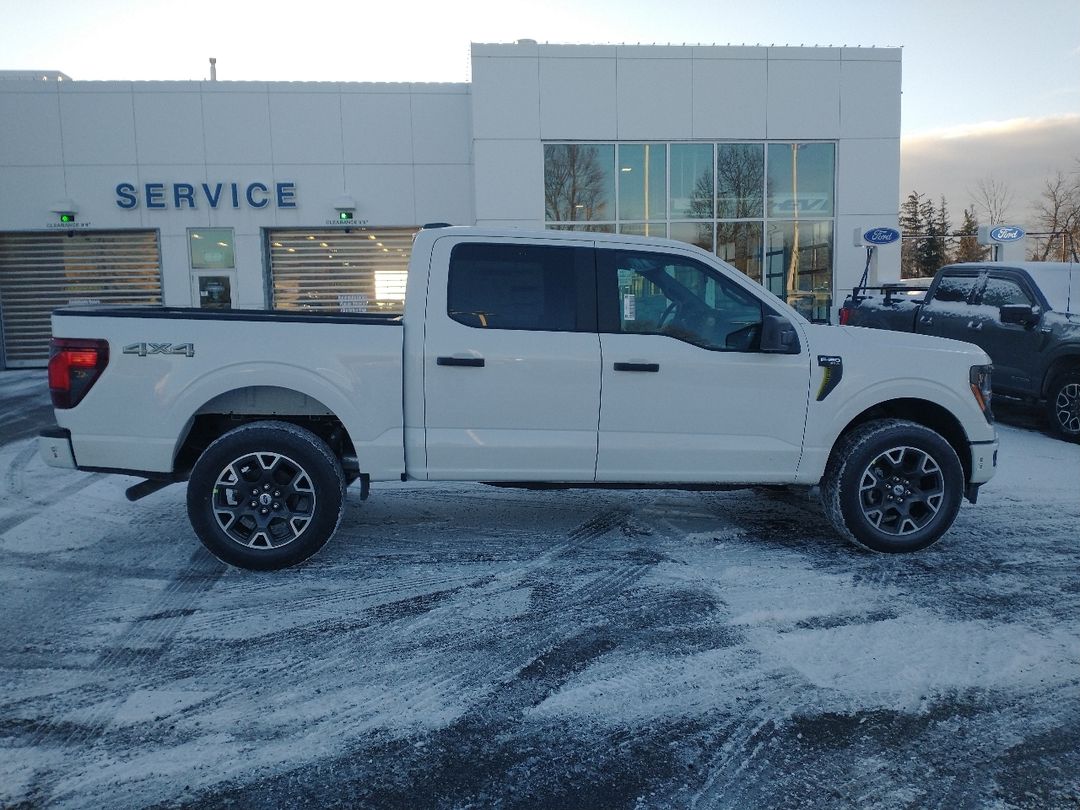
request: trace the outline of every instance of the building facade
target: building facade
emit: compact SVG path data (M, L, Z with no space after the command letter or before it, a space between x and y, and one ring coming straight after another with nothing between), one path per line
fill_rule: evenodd
M6 367L39 366L47 360L48 314L55 306L98 302L337 311L400 311L412 234L426 222L632 233L676 238L716 253L815 320L827 320L866 268L867 254L851 237L860 228L896 225L899 175L901 54L899 49L541 45L522 40L516 44L473 45L471 83L444 84L208 82L81 82L59 74L0 75L0 361ZM871 276L879 281L899 278L898 248L879 248Z

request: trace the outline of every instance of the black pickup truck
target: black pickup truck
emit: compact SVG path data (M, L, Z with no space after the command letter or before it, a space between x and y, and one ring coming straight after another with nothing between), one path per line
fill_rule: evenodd
M1080 263L1027 262L1014 264L976 263L943 266L926 290L898 285L856 289L840 309L840 324L928 334L973 343L984 349L993 361L993 394L1043 404L1053 431L1067 440L1080 441Z

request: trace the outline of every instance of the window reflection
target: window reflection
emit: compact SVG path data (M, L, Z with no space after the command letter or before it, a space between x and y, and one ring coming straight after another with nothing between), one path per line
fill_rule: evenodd
M833 215L834 145L830 143L769 143L768 158L768 216L789 219L808 217L825 217Z
M670 181L671 185L671 214L672 218L704 219L713 217L713 144L672 144Z
M546 217L549 228L673 238L711 251L815 320L827 318L831 294L834 229L835 143L694 143L544 144Z
M832 221L773 221L768 224L764 286L811 320L827 320L831 301L831 281L833 230Z
M717 235L716 254L723 259L757 282L762 283L762 226L760 222L721 223L717 227Z
M689 243L709 251L713 251L713 222L672 222L670 226L670 238Z
M585 145L581 144L546 144L545 149L545 197L546 219L550 221L615 220L614 144Z
M620 144L618 150L619 220L650 220L667 219L666 159L666 144Z
M758 218L762 216L764 184L764 146L760 144L719 144L717 150L717 217L721 219L735 219Z
M668 234L667 224L664 221L659 223L620 223L617 232L630 235L651 236L666 238Z

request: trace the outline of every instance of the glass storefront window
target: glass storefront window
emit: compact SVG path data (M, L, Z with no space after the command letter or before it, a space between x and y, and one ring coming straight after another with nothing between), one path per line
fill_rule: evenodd
M835 212L835 144L830 142L707 142L598 144L552 143L544 145L546 227L554 229L668 237L701 247L714 253L815 320L827 319L831 305Z
M616 233L616 226L612 223L600 223L596 224L568 224L548 225L547 228L553 230L577 231L582 232Z
M667 216L667 189L666 144L620 144L618 148L619 219L636 221L665 220Z
M615 184L614 180L615 144L546 144L544 148L545 215L547 222L615 220Z
M835 149L832 143L771 143L768 148L768 217L788 219L832 217L834 208L833 200Z
M764 173L764 144L734 144L720 143L717 148L717 217L721 219L738 219L759 218L763 217Z
M770 221L767 228L766 243L765 278L762 283L772 292L786 301L810 320L827 320L831 301L831 284L833 233L833 223L829 221Z
M713 193L713 180L714 176L712 144L672 144L670 150L671 218L700 219L710 219L714 216Z
M755 281L762 283L762 224L758 222L722 222L717 225L716 254Z
M192 269L233 269L235 265L232 228L217 228L213 229L188 229L191 266Z
M632 235L651 236L666 238L668 229L665 222L659 223L620 223L618 227L618 232L624 234Z
M713 222L671 222L670 227L670 238L689 243L709 251L713 251Z

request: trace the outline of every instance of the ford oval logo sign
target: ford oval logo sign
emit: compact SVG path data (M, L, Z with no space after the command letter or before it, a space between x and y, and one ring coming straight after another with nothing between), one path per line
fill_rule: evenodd
M866 243L873 245L885 245L893 243L901 239L901 234L897 229L883 227L881 228L874 228L864 232L863 237Z
M1014 226L1000 226L990 230L990 237L992 241L1003 243L1018 241L1025 236L1025 232L1022 228Z

